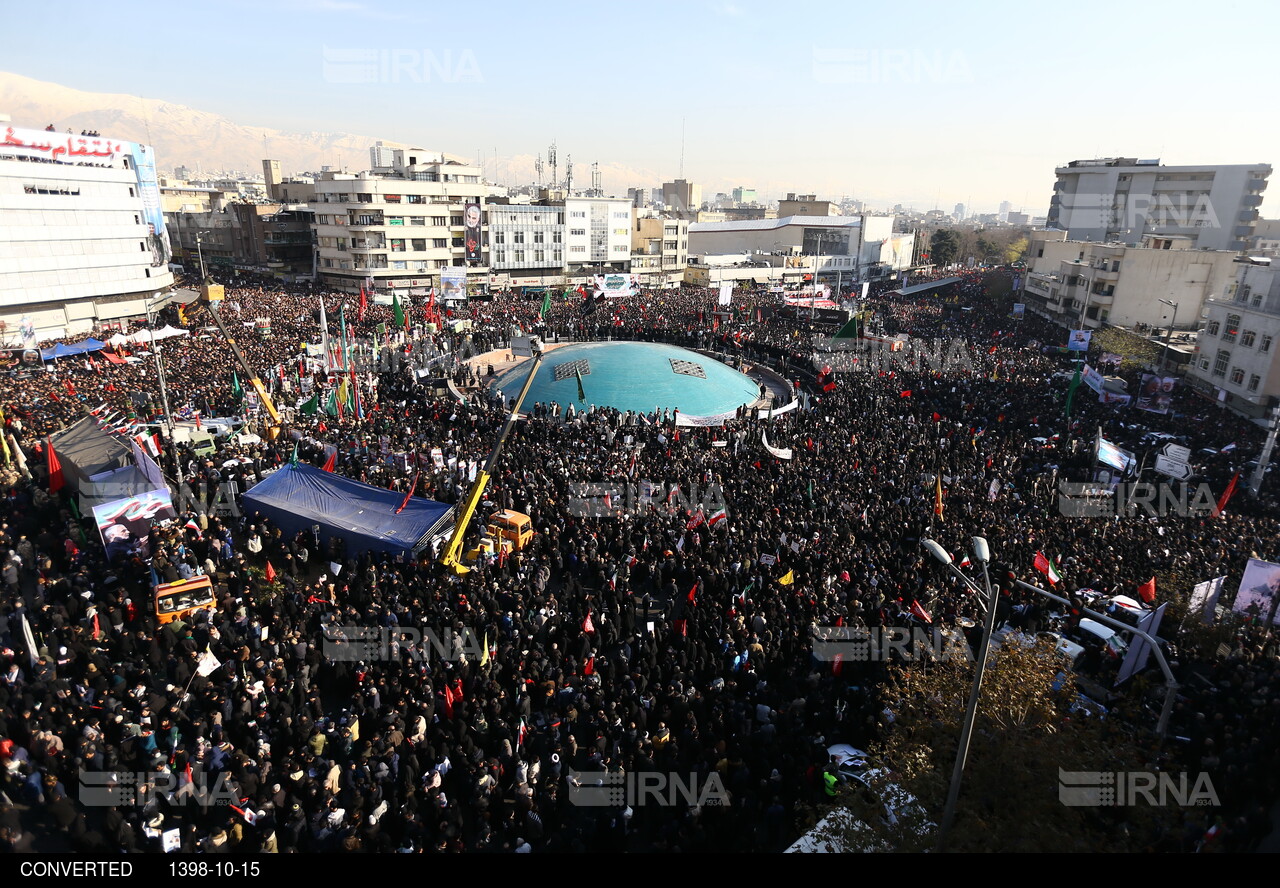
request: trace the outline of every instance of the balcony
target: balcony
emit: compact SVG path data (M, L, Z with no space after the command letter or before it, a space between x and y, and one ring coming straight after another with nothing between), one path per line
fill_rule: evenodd
M1246 190L1254 192L1260 192L1266 189L1268 182L1267 178L1257 177L1251 177L1246 184Z
M1247 194L1242 199L1241 204L1246 207L1255 208L1260 206L1264 200L1261 194Z
M1253 233L1255 228L1251 225L1239 225L1233 228L1233 236L1237 238L1249 238Z

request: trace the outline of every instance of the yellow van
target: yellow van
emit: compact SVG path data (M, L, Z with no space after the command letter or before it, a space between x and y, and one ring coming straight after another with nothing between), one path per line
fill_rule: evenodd
M187 623L196 611L205 610L212 612L216 607L210 577L201 575L186 580L160 585L155 588L154 605L158 623L164 625L180 618Z

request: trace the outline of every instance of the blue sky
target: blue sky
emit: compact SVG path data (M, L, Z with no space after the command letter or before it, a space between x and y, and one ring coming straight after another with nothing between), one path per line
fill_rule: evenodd
M707 197L740 183L774 196L786 191L865 197L881 207L897 201L922 209L963 202L991 212L1002 199L1041 213L1047 205L1056 163L1093 156L1161 157L1166 163L1276 163L1280 122L1271 93L1271 44L1280 30L1280 6L1234 2L1138 4L1091 2L1052 5L1021 2L858 4L719 0L645 4L347 0L229 0L213 3L16 3L6 0L6 70L79 89L144 95L218 113L240 123L294 130L350 131L486 159L494 173L557 142L561 157L572 155L582 183L592 160L601 162L611 192L672 178L679 172L682 122L685 128L684 177L702 183Z

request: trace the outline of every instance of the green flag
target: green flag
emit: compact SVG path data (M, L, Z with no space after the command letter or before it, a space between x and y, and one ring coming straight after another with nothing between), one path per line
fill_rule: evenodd
M232 393L235 398L238 401L243 399L243 390L241 384L235 371L233 369Z
M318 392L316 392L301 406L300 411L303 415L314 416L319 412L319 405Z
M376 328L377 335L384 338L387 336L387 327L385 322L380 322Z
M575 369L575 373L578 391L578 399L585 404L586 401L586 396L580 371Z
M335 389L330 391L325 407L325 411L329 416L338 417L338 407L337 390Z
M295 446L290 460L290 466L298 466L298 443L295 442Z
M835 334L834 339L845 339L850 338L855 339L859 338L859 320L857 316L854 316Z
M544 298L541 307L540 314L540 318L545 318L551 309L551 298L549 290L544 294Z
M1069 419L1073 400L1076 390L1081 381L1081 364L1078 363L1071 383L1067 395L1065 411L1065 418Z
M399 327L406 327L406 317L400 304L398 298L398 294L393 292L393 311L395 323Z

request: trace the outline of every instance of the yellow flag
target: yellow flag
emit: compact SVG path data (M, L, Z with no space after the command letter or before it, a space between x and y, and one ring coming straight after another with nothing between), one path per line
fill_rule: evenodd
M480 660L480 665L483 666L488 664L490 659L489 652L489 647L488 634L486 629L483 644L483 651Z
M11 463L12 459L8 443L7 436L4 413L2 408L0 408L0 446L2 446L4 463L7 465Z
M778 580L781 585L790 585L794 583L794 570L789 570L783 577Z

